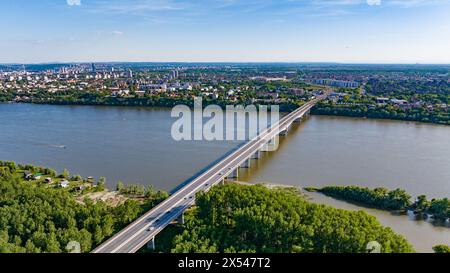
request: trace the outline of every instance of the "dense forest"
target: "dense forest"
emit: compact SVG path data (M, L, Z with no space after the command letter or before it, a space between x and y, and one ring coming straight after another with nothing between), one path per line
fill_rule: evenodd
M396 189L391 191L385 188L379 188L371 189L363 187L351 186L329 186L319 189L318 191L326 195L345 200L352 201L371 206L376 208L390 210L404 210L411 206L411 196L405 191L401 189Z
M25 181L12 172L17 166L12 162L1 162L0 175L0 253L37 253L44 252L51 253L66 252L68 243L72 241L80 242L81 252L88 252L136 218L143 212L149 209L161 201L167 196L155 194L152 198L148 198L144 201L128 200L117 206L110 206L101 201L95 203L86 197L83 203L78 202L69 191L55 188L46 188L30 182ZM43 168L34 167L35 170L42 171L51 175L55 175L52 170Z
M411 197L405 190L399 189L390 191L390 190L383 188L378 188L372 189L364 187L352 186L328 186L320 189L309 188L308 190L316 190L326 195L340 199L355 202L373 207L375 208L389 210L412 210L418 213L424 213L433 215L435 218L443 220L450 218L450 201L448 198L427 200L427 196L423 195L418 196L414 202L411 201Z
M159 251L183 252L256 252L260 253L275 252L314 252L318 253L355 252L367 252L367 243L373 241L381 243L383 252L410 252L414 251L406 240L389 229L380 225L376 218L364 212L352 212L307 202L298 192L291 189L268 189L262 186L246 186L231 184L224 186L217 186L207 193L198 194L195 208L188 212L186 216L187 222L182 226L170 226L157 238ZM144 212L163 200L167 195L160 194L152 188L146 189L140 185L124 185L120 181L116 187L119 193L129 196L138 196L140 199L130 199L116 206L112 206L102 201L94 202L86 197L81 203L70 190L42 186L39 182L23 180L22 175L25 170L41 173L51 177L61 176L68 177L66 169L60 176L51 169L0 161L0 253L15 253L66 252L69 242L75 241L80 243L82 252L88 252L128 224ZM432 213L435 217L444 219L450 217L450 199L435 199L428 201L425 195L420 196L412 203L411 198L404 190L398 189L391 191L383 188L371 189L352 186L348 187L329 186L318 190L325 194L342 199L359 202L383 209L396 210L412 209L419 212ZM448 253L448 247L441 245L434 248L437 253Z
M419 213L424 213L433 215L435 218L443 220L450 218L450 199L446 198L440 199L432 199L429 201L425 195L420 195L409 209L413 210Z
M382 227L376 218L362 211L352 212L321 205L311 203L307 201L297 193L286 189L268 189L262 186L244 186L233 184L222 186L217 186L207 193L202 193L197 196L197 207L187 219L181 234L175 236L168 246L174 253L213 252L255 252L259 253L276 252L297 252L334 253L349 252L353 253L367 252L367 244L372 241L378 241L382 246L381 252L413 252L411 245L401 236L396 234L389 228ZM160 240L167 242L167 237ZM173 236L174 232L168 232Z
M450 254L450 246L442 245L436 245L438 246L434 246L433 249L435 253L446 254Z
M12 93L10 92L4 92L0 91L0 102L5 102L12 101L14 97Z

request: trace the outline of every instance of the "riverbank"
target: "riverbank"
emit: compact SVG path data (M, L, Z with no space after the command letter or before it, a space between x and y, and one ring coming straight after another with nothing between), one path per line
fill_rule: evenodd
M302 188L289 185L261 182L261 183L237 181L232 181L231 183L242 185L260 185L270 189L278 189L290 191L308 200L312 200L306 193L317 192L336 199L352 203L358 206L387 211L392 213L392 215L405 215L412 213L416 219L428 220L433 219L444 223L450 221L450 200L446 198L440 199L433 199L429 202L425 195L421 195L416 198L414 202L411 202L411 196L402 189L390 190L383 188L372 189L354 186L329 186L320 188L310 187L306 187Z
M309 192L319 192L327 196L354 203L358 205L366 206L382 210L406 214L410 212L424 219L428 219L433 218L439 221L445 222L450 220L450 200L447 198L427 200L426 195L421 195L416 198L415 201L411 201L411 196L406 191L401 189L391 190L384 188L379 188L371 189L366 187L350 186L327 186L320 188L309 187L303 188Z
M236 143L210 142L171 142L170 127L174 121L170 119L170 109L112 107L62 106L25 104L6 104L1 106L1 142L0 157L40 165L49 166L61 171L67 166L84 176L93 175L96 179L104 175L108 177L107 186L114 190L118 180L148 184L168 191L235 147ZM320 116L312 116L303 122L294 124L288 135L284 136L277 153L263 153L259 160L252 160L250 169L240 169L239 178L244 181L272 181L287 185L303 187L308 185L325 186L332 182L340 185L364 183L368 187L382 186L388 188L402 187L415 195L426 192L430 197L442 198L450 194L449 182L449 127L403 122ZM423 221L418 221L386 212L365 209L378 217L385 225L408 237L420 251L430 251L432 246L441 243L450 244L448 230ZM327 198L325 202L357 210L364 209ZM65 145L66 149L55 148L55 145Z
M396 211L390 211L378 209L359 203L346 201L334 198L315 191L306 191L305 188L288 185L266 182L256 183L258 182L248 183L243 181L239 184L256 185L264 185L270 188L293 188L297 190L304 199L312 203L321 204L349 211L364 211L374 216L384 225L391 228L396 232L406 237L408 241L412 243L414 247L418 252L425 253L439 252L448 247L443 246L435 248L436 246L443 245L450 245L450 223L446 222L441 222L436 219L427 217L423 218L419 215L411 212L407 213Z
M315 204L292 192L293 187L270 184L262 185L243 185L239 182L214 187L208 192L199 194L196 200L198 205L185 215L185 224L177 227L164 230L157 239L164 243L157 245L157 251L179 253L246 253L250 252L261 253L367 253L367 242L376 241L382 245L381 252L386 253L405 253L414 252L413 248L405 238L379 223L373 216L361 211L348 211L327 206Z
M93 176L84 178L79 175L70 175L69 171L65 170L59 175L55 170L48 168L30 165L17 164L11 161L0 161L0 176L11 178L35 187L52 190L63 191L70 193L80 204L85 204L87 199L95 203L101 201L110 206L116 207L124 203L129 200L133 200L142 204L152 199L164 200L169 195L162 191L155 191L152 186L146 188L142 185L136 184L123 185L120 181L115 190L106 188L106 178L102 177L95 183Z
M116 191L106 189L104 177L95 184L91 178L84 179L79 176L70 176L67 170L59 174L52 169L28 165L22 165L12 162L0 161L0 202L1 206L0 221L0 252L9 253L52 253L71 252L70 243L74 241L80 243L81 252L89 252L141 215L165 199L168 195L161 192L147 191L142 196L132 191L135 187L125 187Z
M450 125L450 111L443 109L407 108L391 108L384 106L378 106L372 107L368 105L335 104L327 102L322 102L311 109L311 114L316 115L322 115L379 119L422 122L427 123L443 125ZM120 106L143 107L173 107L177 105L186 105L193 108L193 99L188 97L184 98L162 97L118 97L84 95L69 97L28 97L25 99L15 100L11 97L0 97L0 102L11 102L41 104L56 105L78 105L101 106ZM227 105L244 105L255 104L250 101L232 101L222 100L204 99L203 106L214 105L220 105L224 110ZM294 110L301 105L296 102L287 102L283 103L272 103L279 106L281 112L289 112Z
M30 103L35 104L60 105L75 105L98 106L118 106L141 107L166 107L171 108L180 105L185 105L192 108L194 107L194 97L181 97L159 96L133 97L117 97L86 94L78 94L80 95L69 97L65 96L47 97L28 97L24 99L11 99L5 100L2 102ZM263 104L278 105L281 112L289 112L294 110L307 101L295 102L291 101L281 102L271 102L255 103L250 100L242 101L235 101L207 98L203 98L202 104L204 108L209 105L217 105L224 109L229 105L256 105Z
M411 121L445 125L450 125L450 112L445 109L432 109L432 110L419 107L420 108L394 108L386 106L378 106L372 107L368 105L355 105L347 104L341 105L329 103L320 103L311 110L311 114L316 115L324 115L337 116L354 117L376 119L398 120L405 121Z

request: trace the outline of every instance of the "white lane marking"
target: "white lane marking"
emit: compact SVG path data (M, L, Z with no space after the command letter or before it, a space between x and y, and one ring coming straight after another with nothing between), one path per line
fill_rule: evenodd
M233 159L222 168L219 170L221 170L225 169L231 165L233 165L236 160L251 149L265 141L264 137L263 138L255 139L251 142L255 141L257 141L245 150L240 152L241 155ZM144 227L135 232L133 235L128 238L118 246L112 250L112 252L116 252L117 250L136 237L144 230L148 228L145 225ZM195 192L206 183L210 180L214 178L214 176L211 176L204 181L187 194L187 196L191 195L194 191ZM183 201L186 201L182 198L172 205L168 211L172 211L176 208L173 208ZM279 132L276 131L266 133L268 136L275 135ZM291 117L290 117L285 120L281 122L282 124L287 123L289 122L287 121L293 118ZM279 128L279 123L278 126Z
M237 153L243 154L245 153L271 134L276 135L273 130L293 118L292 116L296 116L300 111L303 116L312 106L311 104L316 101L312 101L307 103L298 109L285 116L282 121L277 123L264 131L253 139L239 149L235 151L209 170L198 177L192 181L183 189L181 189L173 195L164 201L159 205L142 216L123 230L114 236L109 240L102 245L97 248L92 252L97 252L104 248L126 232L137 225L142 223L142 221L149 217L149 215L155 212L172 201L176 196L189 189L193 185L200 179L207 175L211 172L217 173L217 171L213 171L218 168L228 160ZM203 185L204 181L201 184L190 191L188 195L189 195ZM235 158L229 163L224 166L221 170L225 169L238 158ZM251 144L251 146L247 148L243 151L241 151L244 147ZM213 176L208 178L205 182L209 181ZM180 203L181 200L176 203L176 204ZM250 143L255 142L254 145ZM141 229L137 232L141 232ZM173 206L170 208L173 209Z
M146 238L150 238L156 236L159 232L161 230L166 226L166 223L170 223L174 219L180 215L175 214L167 219L169 219L169 220L163 222L163 225L160 225L160 227L153 231L152 234L145 236ZM191 206L194 200L190 200L188 198L187 203L182 206L181 209L177 209L182 213L186 208ZM138 250L144 245L147 243L145 242L143 243L139 243L128 252L132 252L131 253ZM213 181L208 189L209 189L225 177L227 176L225 175L221 176L220 177L220 178L215 181ZM206 179L206 181L202 182L200 186L204 185L206 182L210 182L211 179L214 179L214 175ZM288 118L286 117L287 119L282 122L282 124L287 123L288 119L297 119L292 117ZM260 138L258 141L256 138L256 143L252 145L252 147L262 140L264 138ZM304 109L300 115L303 116L310 108L308 110ZM244 155L249 149L245 150L247 151L240 153L242 154L237 157L243 157L243 153ZM237 160L239 158L235 158L232 162L228 163L228 165ZM276 131L272 132L270 132L267 134L273 133L271 134L276 135ZM172 205L171 210L172 210L176 209ZM186 199L185 199L178 201L180 202L184 200L185 202L186 200ZM197 188L192 191L197 191L198 187ZM139 232L140 233L142 232L142 228ZM247 159L243 159L242 162L246 160ZM220 164L219 162L218 165ZM224 167L225 168L228 166Z
M265 139L259 136L252 141L248 143L250 144L252 142L257 141L245 150L243 151L238 150L237 152L240 152L241 155L236 158L232 159L231 162L227 163L221 170L225 169L230 165L234 163L238 158L239 157L246 153L256 145L257 145ZM123 245L134 238L140 233L142 232L142 230L147 228L148 227L144 227L140 229L135 233L135 234L130 237L124 242L113 250L114 253L118 248L119 248L123 246ZM215 176L211 176L191 191L190 191L188 195L192 194L193 192L198 190L198 188L204 185L204 183L208 182ZM182 202L185 199L181 199L169 208L171 209L169 211L175 208L173 207L175 206ZM270 136L271 134L275 135L276 131L271 132L273 131L267 132L270 130L266 130L263 134L268 135ZM286 117L286 119L285 120L281 122L281 124L287 123L289 119L292 119L292 117ZM218 168L218 165L225 163L223 159L223 162L221 162L215 167L217 168L212 168L211 170ZM306 111L301 111L303 116ZM272 129L276 126L272 126L272 127L268 129ZM133 227L138 224L140 224L140 222L135 224ZM277 124L278 128L280 124ZM307 108L310 106L306 107Z
M243 151L238 150L235 152L240 152L241 155L247 153L247 151L253 148L254 146L259 144L266 136L262 137L261 136L257 136L253 141L249 142L249 144L252 142L256 142L253 144L245 150ZM275 135L276 131L271 132L275 126L275 128L280 127L280 125L279 121L277 124L269 128L262 133L262 135L268 135L270 136L271 134ZM140 229L133 235L120 245L113 250L113 252L135 237L140 233L142 232L142 230L148 228L146 227ZM190 191L188 195L189 195L195 191L197 191L199 187L200 187L206 182L207 182L213 178L213 176L210 177L205 180L207 181L202 182L199 186L195 187L192 191ZM282 121L281 124L287 123L289 119L293 118L288 116L294 116L296 115L295 110L292 114L285 117L285 120ZM226 158L216 166L216 168L213 167L208 173L217 168L227 160L229 158ZM226 168L234 162L238 158L235 158L230 162L225 165L221 170L225 169ZM178 200L175 204L171 206L169 211L173 209L173 207L177 205L184 200L182 199ZM142 221L138 221L140 222L135 222L135 224L131 226L133 227L137 225L142 223ZM297 110L304 113L300 114L303 115L307 110L303 111L300 109ZM199 177L195 180L197 180L202 177ZM306 108L310 107L308 105ZM245 144L242 148L246 146ZM127 231L123 231L121 232L125 232ZM168 199L167 202L165 203L168 203Z

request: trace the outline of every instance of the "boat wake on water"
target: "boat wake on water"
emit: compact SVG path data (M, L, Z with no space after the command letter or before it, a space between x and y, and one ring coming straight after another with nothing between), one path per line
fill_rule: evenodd
M37 142L32 142L31 144L35 146L41 146L53 148L62 149L66 149L67 147L66 145L54 144L43 143Z

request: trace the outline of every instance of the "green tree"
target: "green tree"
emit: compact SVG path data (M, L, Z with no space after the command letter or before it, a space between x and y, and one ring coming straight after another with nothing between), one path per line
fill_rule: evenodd
M87 252L138 217L145 210L151 209L156 203L154 199L141 203L130 199L114 208L101 201L95 203L86 197L83 205L76 201L73 195L68 192L45 187L39 187L21 180L21 176L0 176L0 253L26 253L49 253L67 252L66 246L71 242L75 241L80 243L82 252Z
M148 198L153 196L155 194L155 190L153 186L152 185L148 185L145 192L145 196Z
M450 246L444 245L437 245L433 247L434 252L437 253L446 253L446 254L450 253Z
M418 211L427 211L429 209L430 203L431 202L428 202L426 195L422 195L418 196L416 201L414 205L415 209Z
M81 175L76 175L70 180L74 181L78 181L76 182L83 181L83 179Z
M199 193L196 198L197 208L193 213L193 217L186 219L185 229L181 235L175 237L172 252L207 252L211 251L220 252L230 251L235 252L255 252L259 253L286 252L315 252L324 253L347 252L351 253L366 252L367 243L371 241L379 241L382 245L381 252L412 252L413 248L403 237L394 233L391 229L383 227L375 218L362 211L352 212L321 205L314 204L305 200L293 191L278 189L270 190L261 186L241 186L232 184L224 186L213 187L208 193Z
M69 171L66 169L64 169L61 175L60 176L60 177L65 179L69 179L70 175Z
M97 184L97 190L100 191L104 191L106 188L106 178L104 177L100 177L100 178Z
M123 188L124 190L124 185L122 181L119 180L117 184L116 189L118 192L122 192Z

